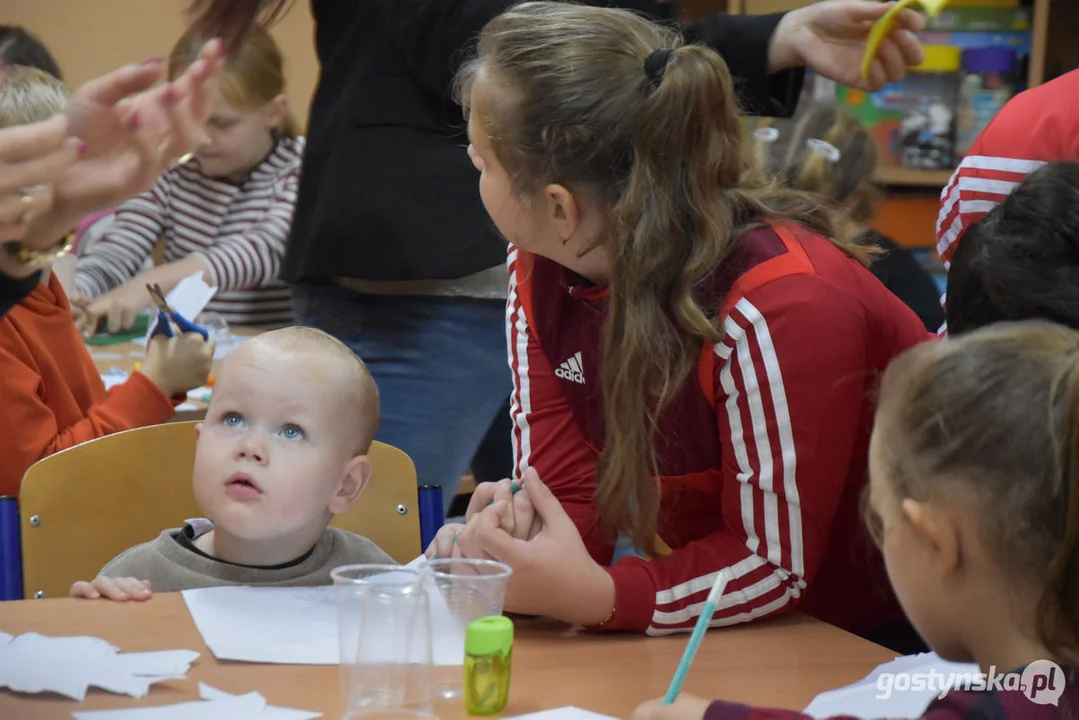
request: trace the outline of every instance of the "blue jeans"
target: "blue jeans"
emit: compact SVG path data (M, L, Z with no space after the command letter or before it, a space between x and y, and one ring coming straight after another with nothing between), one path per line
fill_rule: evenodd
M507 449L502 454L512 466L511 437L499 415L506 412L513 383L506 358L505 301L467 298L377 295L360 294L335 285L293 287L293 306L300 323L325 331L344 342L365 361L379 388L382 418L376 439L404 450L415 463L419 485L441 485L444 512L451 506L462 475L467 471L490 428L497 428Z

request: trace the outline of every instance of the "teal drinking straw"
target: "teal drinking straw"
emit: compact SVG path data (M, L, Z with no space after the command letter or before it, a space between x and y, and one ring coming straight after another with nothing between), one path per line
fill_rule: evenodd
M707 598L701 613L664 699L664 705L669 705L673 703L680 693L694 658L715 611L717 601L724 591L729 579L728 569L719 571L714 585Z

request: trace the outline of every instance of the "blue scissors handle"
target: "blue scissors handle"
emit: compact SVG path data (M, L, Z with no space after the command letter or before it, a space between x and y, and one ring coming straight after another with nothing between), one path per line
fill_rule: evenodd
M162 311L159 310L154 328L151 332L151 337L164 336L170 338L174 336L168 315Z
M147 288L158 309L156 323L151 333L151 337L162 335L170 338L174 336L171 325L174 323L179 329L181 334L194 333L200 334L205 341L209 339L208 331L174 311L168 306L158 284L148 284Z

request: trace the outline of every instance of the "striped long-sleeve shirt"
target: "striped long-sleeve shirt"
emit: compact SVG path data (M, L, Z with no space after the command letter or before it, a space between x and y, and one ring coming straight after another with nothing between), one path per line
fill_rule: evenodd
M297 195L303 138L280 140L268 157L241 184L201 175L196 159L172 168L162 175L152 189L127 201L118 210L107 232L77 261L75 283L78 291L92 297L99 296L135 277L160 238L164 236L164 263L177 261L195 253L203 257L210 269L208 282L219 290L205 310L221 314L231 324L266 327L291 324L292 318L289 288L278 278Z
M967 228L986 214L1005 197L1031 172L1046 162L1079 161L1079 69L1016 96L1003 107L975 141L943 190L936 229L937 249L945 265L949 266L959 240Z
M896 354L931 337L917 317L864 268L825 239L800 229L754 230L743 235L731 260L718 270L701 291L724 306L724 339L702 350L696 371L663 412L655 444L661 492L658 545L671 550L652 559L626 555L608 568L615 585L616 611L603 628L658 635L692 629L719 570L732 574L711 625L734 625L798 608L853 632L866 632L902 617L884 576L882 560L861 526L860 496L865 484L877 378ZM532 466L575 522L594 560L607 567L615 551L596 521L596 469L604 438L601 367L607 293L550 260L511 248L508 311L509 359L515 382L511 401L517 478Z

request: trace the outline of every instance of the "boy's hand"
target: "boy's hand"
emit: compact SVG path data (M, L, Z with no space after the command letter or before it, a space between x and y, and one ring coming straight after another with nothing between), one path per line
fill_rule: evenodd
M140 371L157 385L167 397L175 396L206 384L212 365L215 344L213 340L205 340L200 334L191 332L169 338L161 335L151 338L147 348L147 357Z
M672 705L664 705L662 699L651 700L639 706L632 714L631 720L702 720L709 705L710 701L686 694L680 694Z
M104 598L115 601L145 601L152 598L151 581L127 577L123 578L113 578L100 576L91 582L81 581L73 583L68 595L73 598L92 599Z

